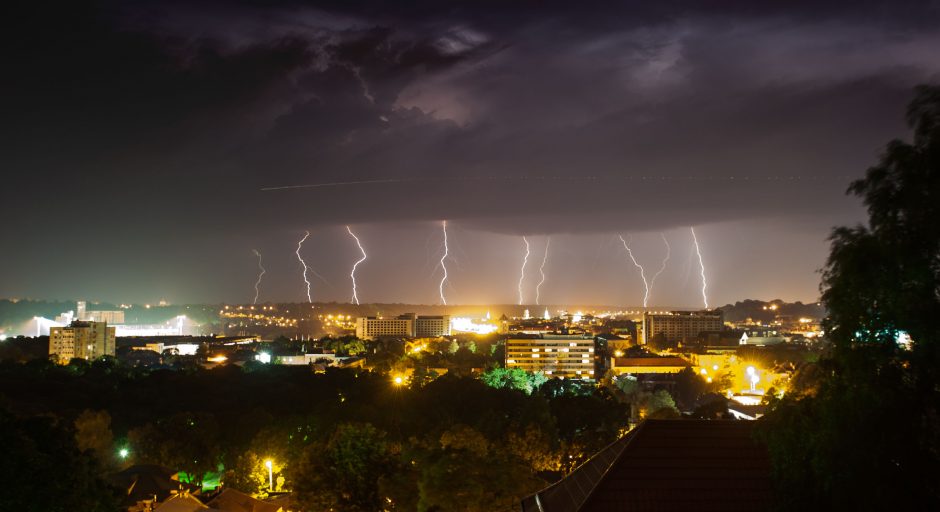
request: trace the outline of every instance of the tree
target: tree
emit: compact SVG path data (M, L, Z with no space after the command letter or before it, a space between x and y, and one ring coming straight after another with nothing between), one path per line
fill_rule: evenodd
M306 448L295 474L295 491L299 503L308 509L315 510L372 511L381 509L382 498L379 494L379 480L393 469L393 462L386 439L386 434L367 423L346 423L338 425L326 444L320 443L312 444Z
M189 476L192 483L200 483L207 472L217 470L223 449L219 443L219 427L213 415L206 413L178 413L168 418L133 429L129 432L128 437L138 462L160 464L174 470L184 472Z
M75 421L75 437L78 449L83 452L88 451L94 455L102 466L106 467L112 465L115 461L115 457L112 432L110 427L111 423L111 415L106 411L98 411L84 410Z
M90 453L84 453L77 448L72 433L45 417L17 418L5 410L0 409L0 443L4 448L3 456L0 460L0 480L4 485L4 491L0 495L0 510L40 510L52 512L84 510L92 512L117 510L117 500L109 486L100 478L101 468Z
M481 380L486 384L495 388L506 388L515 389L530 394L548 380L542 372L537 372L531 373L519 368L492 368L481 375Z
M818 384L804 387L806 394L791 393L781 400L772 400L764 434L771 454L782 510L806 506L848 509L940 509L940 319L940 101L940 87L921 86L908 109L907 122L914 132L913 142L891 141L879 162L847 190L862 199L869 213L868 226L835 228L831 238L831 252L822 275L822 298L830 314L823 324L832 346L829 352L819 363ZM911 343L898 343L909 334Z
M671 395L666 390L660 389L647 396L641 407L646 410L646 417L656 419L666 419L680 416L679 415L675 402Z

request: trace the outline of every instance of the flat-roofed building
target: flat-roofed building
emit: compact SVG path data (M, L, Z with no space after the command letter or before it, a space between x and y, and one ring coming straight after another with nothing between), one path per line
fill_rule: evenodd
M655 339L659 339L668 344L673 344L696 339L700 333L708 331L721 331L723 327L723 313L719 311L673 311L669 312L643 313L643 343L649 343Z
M556 335L543 335L538 338L511 338L506 341L506 368L518 368L532 372L543 371L547 377L595 379L595 339L578 336Z
M451 334L450 319L449 315L429 316L419 316L413 313L407 313L393 318L375 317L361 317L356 319L356 336L361 339L372 339L380 337L404 337L435 338Z
M104 322L92 322L74 321L68 326L50 328L49 354L56 356L57 362L61 364L68 364L71 359L76 358L91 360L108 355L115 356L115 327L109 326Z
M415 331L414 336L420 338L434 338L444 336L448 336L451 334L450 315L439 315L437 316L417 316L414 323Z
M379 337L409 337L413 336L415 319L413 315L402 315L395 318L371 317L361 317L356 319L356 337L362 339L373 339Z
M692 363L680 357L656 357L634 358L618 358L614 357L611 362L611 370L617 375L632 375L653 374L678 373L687 368L691 367Z

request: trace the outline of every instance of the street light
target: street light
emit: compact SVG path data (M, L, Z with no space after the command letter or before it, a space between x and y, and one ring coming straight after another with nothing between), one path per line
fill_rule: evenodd
M264 463L267 468L269 472L269 492L273 492L273 464L272 460L268 459Z

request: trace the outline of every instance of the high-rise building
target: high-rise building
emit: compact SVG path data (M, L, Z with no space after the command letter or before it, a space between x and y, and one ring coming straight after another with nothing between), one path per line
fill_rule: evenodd
M379 337L437 337L450 335L451 331L450 324L450 317L446 315L438 316L419 316L412 313L407 313L394 318L372 317L361 317L356 319L356 336L361 339L373 339Z
M49 355L55 355L59 364L67 364L71 359L76 358L91 360L107 355L115 356L115 327L109 326L104 322L92 322L74 321L68 326L50 328Z
M720 331L723 327L723 312L717 311L674 311L668 312L644 313L643 318L642 339L644 343L649 343L654 340L661 340L665 343L672 344L694 339L702 332L711 331Z
M546 335L539 338L525 339L507 339L505 351L507 368L519 368L531 372L542 371L547 377L557 377L583 379L595 379L595 340L577 335Z

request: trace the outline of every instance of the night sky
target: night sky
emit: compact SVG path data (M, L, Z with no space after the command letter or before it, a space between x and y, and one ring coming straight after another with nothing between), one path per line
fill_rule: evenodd
M257 267L253 249L261 250L266 270L260 300L306 301L295 244L309 230L303 256L330 284L313 278L314 301L349 301L349 270L360 253L343 226L351 225L370 256L359 268L359 298L364 302L437 303L442 220L447 219L451 249L449 303L515 303L526 234L533 248L524 289L531 304L547 235L552 237L542 303L640 305L644 287L617 236L622 233L649 274L658 270L665 252L661 232L671 244L671 258L651 295L653 305L702 306L700 279L688 226L695 226L705 263L710 306L748 298L816 301L830 227L863 220L859 202L843 194L850 180L861 176L891 138L909 137L902 116L915 84L940 81L940 3L935 1L875 2L705 2L693 0L627 3L551 1L305 2L64 2L59 6L25 4L5 11L2 93L2 253L0 296L146 302L251 302ZM373 183L270 190L264 188L366 181Z

